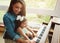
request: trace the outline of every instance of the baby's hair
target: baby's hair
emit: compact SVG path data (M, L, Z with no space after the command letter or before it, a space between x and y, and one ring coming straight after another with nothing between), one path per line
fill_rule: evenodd
M19 20L15 20L15 30L16 32L17 28L21 26L21 22L22 23L26 21L28 20L25 18L21 21Z

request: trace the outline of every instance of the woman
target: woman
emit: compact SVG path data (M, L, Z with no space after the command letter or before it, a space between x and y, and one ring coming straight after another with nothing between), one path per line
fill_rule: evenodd
M6 30L3 37L5 41L5 43L14 43L18 42L23 43L31 43L31 41L29 40L25 40L21 39L19 35L15 32L14 31L15 27L15 23L14 22L17 16L18 15L25 16L25 4L23 0L11 0L9 8L6 14L4 15L3 20ZM33 43L33 42L32 41L32 43Z

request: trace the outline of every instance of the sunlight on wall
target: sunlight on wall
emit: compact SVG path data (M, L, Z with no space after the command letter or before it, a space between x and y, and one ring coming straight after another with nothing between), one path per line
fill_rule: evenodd
M47 9L51 10L55 8L57 0L31 0L33 1L29 0L25 0L27 8L34 8L43 9Z

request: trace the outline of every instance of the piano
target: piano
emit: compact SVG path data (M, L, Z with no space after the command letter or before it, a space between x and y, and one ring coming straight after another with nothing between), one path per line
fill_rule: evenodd
M47 37L52 23L52 21L51 19L49 23L46 27L46 25L44 25L39 29L37 33L37 37L34 37L33 40L37 43L45 43Z

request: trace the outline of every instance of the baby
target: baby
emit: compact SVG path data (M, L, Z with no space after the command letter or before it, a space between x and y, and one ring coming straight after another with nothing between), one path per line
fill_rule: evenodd
M27 19L23 16L19 16L21 15L17 16L17 19L15 21L15 32L19 34L21 38L29 40L34 38L33 37L35 36L35 32L34 34L33 30L31 30L31 29L27 24Z

